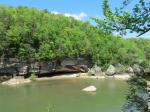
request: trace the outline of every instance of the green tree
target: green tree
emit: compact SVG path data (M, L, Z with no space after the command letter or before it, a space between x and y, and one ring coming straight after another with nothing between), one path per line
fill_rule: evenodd
M123 0L122 7L116 7L114 13L111 9L108 2L110 0L103 0L103 12L105 16L105 19L103 20L97 19L99 18L94 18L94 19L99 25L102 29L106 29L108 31L120 31L121 35L126 34L126 31L129 30L131 31L129 32L134 32L138 33L138 36L140 36L150 31L150 1L146 0L138 0L137 4L136 2L135 4L131 11L128 11L124 9L130 4L131 0Z

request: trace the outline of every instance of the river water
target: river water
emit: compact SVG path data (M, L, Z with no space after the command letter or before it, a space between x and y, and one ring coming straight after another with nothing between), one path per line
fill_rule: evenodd
M128 86L126 82L121 80L109 79L103 79L99 80L93 79L61 79L57 80L51 80L47 81L35 82L21 86L11 87L0 85L0 112L48 112L46 107L53 106L56 112L121 112L122 106L124 104L125 100L125 94L126 94L128 90ZM93 85L97 87L97 92L91 93L85 92L81 90L89 85Z

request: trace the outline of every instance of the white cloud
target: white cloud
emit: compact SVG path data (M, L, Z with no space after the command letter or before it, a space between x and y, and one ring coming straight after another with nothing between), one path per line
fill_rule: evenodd
M59 14L59 12L55 11L50 12L54 14Z
M63 13L64 16L68 17L72 17L78 20L82 20L83 18L87 17L87 14L83 12L82 12L78 14L70 13ZM60 13L56 11L52 11L51 13L56 14L60 14Z

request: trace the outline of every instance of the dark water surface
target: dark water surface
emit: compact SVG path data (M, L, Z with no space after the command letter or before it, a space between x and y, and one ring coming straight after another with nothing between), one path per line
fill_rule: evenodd
M112 79L104 79L100 80L92 79L58 79L60 80L55 80L36 82L30 84L24 85L17 87L9 87L0 85L0 112L47 112L46 108L50 105L54 105L56 112L121 112L122 105L124 104L125 100L125 95L127 92L128 86L126 82L124 81ZM93 93L88 93L81 90L89 85L93 85L97 87L97 92Z

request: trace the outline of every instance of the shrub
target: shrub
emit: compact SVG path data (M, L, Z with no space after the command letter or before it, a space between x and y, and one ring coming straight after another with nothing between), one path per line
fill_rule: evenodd
M33 72L30 77L29 79L32 81L36 81L37 76L36 76L35 72Z

